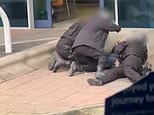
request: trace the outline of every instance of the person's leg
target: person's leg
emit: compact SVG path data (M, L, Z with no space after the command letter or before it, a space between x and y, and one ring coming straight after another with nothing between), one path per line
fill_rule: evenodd
M107 55L104 55L104 53L102 51L99 56L99 58L97 68L96 75L95 75L98 79L98 77L102 78L100 77L104 76L105 64L106 66L107 59Z
M55 57L49 62L48 67L49 70L54 72L55 74L60 68L64 67L65 68L69 68L71 63L70 60L66 60L61 57L61 56L58 55Z
M114 56L116 55L110 54L106 56L108 57L107 58L105 64L105 69L110 69L114 67L115 67L115 63L117 59L118 58Z
M68 45L64 45L66 46L57 46L56 49L57 54L63 59L66 60L71 60L69 58L71 54L70 49Z
M123 70L122 66L120 66L106 71L103 73L106 73L102 76L98 78L93 79L89 79L87 80L90 85L93 86L101 86L108 83L113 81L119 78L125 77L124 76Z
M123 61L124 73L127 78L128 76L128 80L129 79L133 82L135 82L140 80L144 77L140 74L142 74L142 69L143 71L142 64L142 63L139 57L132 55L129 56Z
M52 59L48 65L48 68L50 71L57 72L57 69L58 71L61 67L65 67L69 68L71 61L69 58L71 54L70 50L70 46L68 45L64 45L64 44L66 41L63 40L65 39L59 41L60 44L63 44L62 46L59 46L59 44L56 46L56 51L58 55L53 59ZM63 43L61 42L65 42Z
M74 62L72 62L69 72L69 75L72 76L73 76L74 73L78 71L79 72L84 72L82 71L91 72L95 72L97 69L97 63L98 61L90 57L86 56L82 54L81 55L79 51L80 47L78 50L74 50L73 54Z

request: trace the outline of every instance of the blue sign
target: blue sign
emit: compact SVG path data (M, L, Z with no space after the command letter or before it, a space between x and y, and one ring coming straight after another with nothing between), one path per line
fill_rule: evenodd
M136 83L130 87L118 93L113 96L106 99L105 106L105 115L154 115L154 72L150 74L148 76L142 80Z

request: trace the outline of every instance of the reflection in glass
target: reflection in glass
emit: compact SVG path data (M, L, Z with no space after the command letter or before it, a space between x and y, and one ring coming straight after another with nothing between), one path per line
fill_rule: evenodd
M154 0L119 0L119 20L120 24L124 27L138 27L143 28L154 27L154 12L153 14L154 8Z
M27 0L0 0L0 6L4 9L8 16L10 21L11 26L14 27L26 27L28 26L28 22L27 9ZM0 21L0 25L2 26L2 24Z
M104 6L110 10L112 14L114 20L115 18L115 5L114 0L104 0Z
M34 13L35 17L34 15L35 19L36 20L47 20L48 18L47 9L46 4L46 0L34 0Z

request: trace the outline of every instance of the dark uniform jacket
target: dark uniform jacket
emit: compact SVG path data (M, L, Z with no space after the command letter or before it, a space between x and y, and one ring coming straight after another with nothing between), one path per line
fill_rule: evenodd
M68 59L69 54L70 56L72 46L76 37L80 31L82 27L82 24L84 23L79 22L78 23L74 23L61 37L57 44L56 49L57 52L62 58L67 59Z
M101 16L97 15L93 17L86 22L77 36L76 35L75 41L72 48L74 48L80 46L85 45L89 47L93 48L99 51L103 51L102 50L105 44L105 42L108 36L110 30L111 31L118 31L120 27L117 25L108 20L103 19Z
M143 46L142 43L136 40L134 40L130 42L126 41L123 42L115 46L114 53L118 55L120 60L119 60L120 62L126 58L127 57L131 55L137 56L140 60L141 59L143 66L147 60L148 56L148 53L147 48L144 44Z

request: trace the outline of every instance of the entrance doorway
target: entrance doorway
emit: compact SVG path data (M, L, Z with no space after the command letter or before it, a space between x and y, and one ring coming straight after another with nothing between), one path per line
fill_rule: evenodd
M73 19L75 18L79 18L88 14L90 14L95 10L100 7L100 1L102 0L55 0L52 2L53 14L53 22L57 22ZM101 3L103 4L103 0L102 1Z
M51 8L51 0L34 0L34 12L35 26L37 28L50 28L52 27L52 23Z

